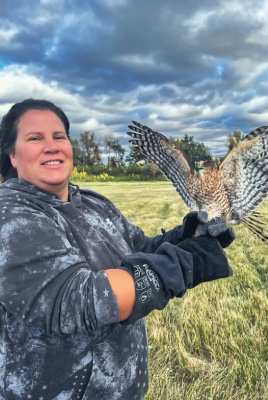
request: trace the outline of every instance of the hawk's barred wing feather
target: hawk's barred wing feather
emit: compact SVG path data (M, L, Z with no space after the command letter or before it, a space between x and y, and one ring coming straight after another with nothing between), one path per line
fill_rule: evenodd
M267 196L268 190L268 126L262 126L246 135L244 139L240 142L232 149L223 162L220 167L224 180L224 184L226 188L232 211L233 218L241 220L251 215Z
M129 141L133 146L137 147L148 159L158 167L173 184L187 206L191 208L198 207L197 203L188 192L186 188L187 181L192 173L192 166L186 155L162 134L152 130L148 127L134 121L132 121L134 125L128 125L132 132L126 132L133 138Z

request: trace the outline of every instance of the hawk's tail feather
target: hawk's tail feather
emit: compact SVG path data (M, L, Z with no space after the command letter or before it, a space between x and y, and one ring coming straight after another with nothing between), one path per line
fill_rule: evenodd
M244 225L260 239L268 245L268 231L266 227L263 227L268 225L264 223L259 221L254 218L250 217L246 218L242 218L241 223Z
M266 225L266 223L258 220L258 219L255 218L257 217L254 218L250 216L246 218L249 220L254 224L257 223L255 224L262 225Z
M251 215L252 215L258 218L262 218L266 215L268 214L267 212L263 211L262 212L262 213L255 211L253 211Z

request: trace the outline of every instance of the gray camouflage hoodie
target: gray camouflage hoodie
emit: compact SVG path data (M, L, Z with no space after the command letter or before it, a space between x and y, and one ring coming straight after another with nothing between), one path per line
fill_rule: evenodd
M97 193L89 190L81 190L73 185L69 184L70 202L65 202L26 181L14 178L0 185L0 399L11 400L69 400L76 399L91 400L142 399L148 389L148 362L146 329L144 319L139 320L132 325L120 325L119 320L119 310L117 300L111 289L105 269L118 267L124 255L136 252L154 252L165 240L177 245L180 228L150 239L138 228L125 219L109 200Z

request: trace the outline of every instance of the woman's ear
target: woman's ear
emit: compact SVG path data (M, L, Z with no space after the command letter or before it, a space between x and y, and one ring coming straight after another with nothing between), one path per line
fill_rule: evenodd
M9 154L10 159L11 163L14 168L17 168L17 166L15 152L13 152Z

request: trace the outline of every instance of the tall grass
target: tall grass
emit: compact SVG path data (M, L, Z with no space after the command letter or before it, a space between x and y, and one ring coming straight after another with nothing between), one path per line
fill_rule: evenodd
M231 265L234 270L234 277L203 284L187 292L183 299L172 300L163 312L154 311L147 318L149 343L150 347L150 388L145 400L268 400L268 278L268 247L251 234L244 226L235 226L236 240L226 251ZM187 207L183 204L170 182L125 182L123 183L82 183L80 187L88 187L105 195L135 224L139 226L150 236L160 233L160 228L170 229L181 222L183 217L188 211ZM260 207L260 211L268 211L268 201Z

